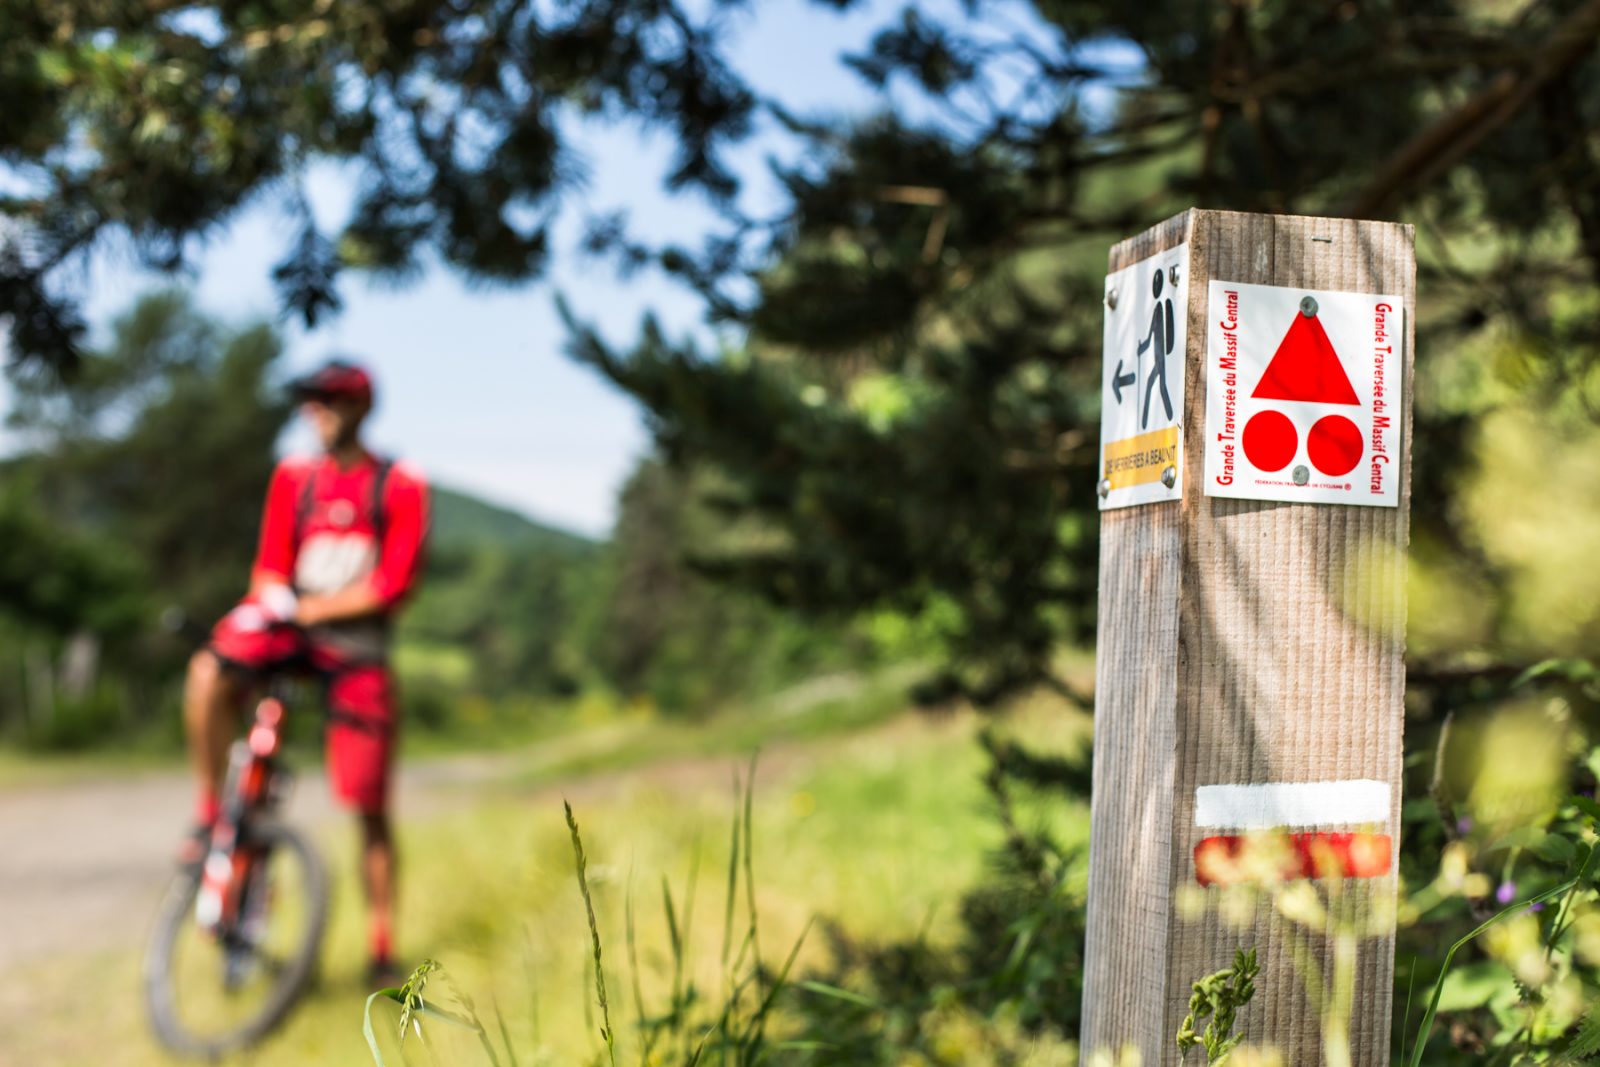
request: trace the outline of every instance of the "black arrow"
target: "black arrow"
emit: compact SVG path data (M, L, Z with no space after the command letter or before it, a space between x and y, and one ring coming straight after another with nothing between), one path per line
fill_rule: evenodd
M1137 380L1136 373L1122 374L1122 362L1120 358L1112 380L1113 390L1117 403L1121 404L1121 388L1125 385L1133 385Z

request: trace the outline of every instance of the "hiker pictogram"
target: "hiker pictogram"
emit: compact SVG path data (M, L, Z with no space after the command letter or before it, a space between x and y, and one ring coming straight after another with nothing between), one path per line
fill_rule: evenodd
M1151 289L1155 305L1152 310L1149 330L1144 339L1138 343L1137 351L1141 368L1146 350L1152 350L1153 369L1146 379L1144 400L1140 422L1141 429L1148 428L1151 402L1156 385L1159 384L1166 421L1171 421L1175 415L1167 383L1167 364L1174 345L1174 314L1173 301L1169 295L1163 300L1164 270L1158 265L1153 274Z
M1188 248L1182 244L1111 272L1106 281L1100 471L1096 488L1102 509L1181 499L1181 446L1188 289Z

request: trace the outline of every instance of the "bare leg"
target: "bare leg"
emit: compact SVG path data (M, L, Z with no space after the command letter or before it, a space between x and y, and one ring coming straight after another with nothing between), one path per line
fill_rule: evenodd
M363 881L369 908L370 944L374 961L389 964L391 955L396 872L397 865L389 818L386 812L361 814L363 841L361 862Z
M226 671L213 653L203 649L194 654L189 663L184 698L184 717L190 760L196 779L205 795L215 798L220 792L226 770L227 752L236 728L235 715L242 693L241 682Z

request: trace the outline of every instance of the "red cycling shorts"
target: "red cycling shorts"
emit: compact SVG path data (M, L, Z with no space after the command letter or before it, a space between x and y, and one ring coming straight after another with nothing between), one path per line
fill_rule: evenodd
M208 646L224 666L252 675L292 665L306 666L324 679L330 716L326 736L327 769L333 794L344 804L363 813L374 814L386 811L397 723L391 675L385 663L349 662L299 629L266 627L258 608L247 600L221 619L213 629Z

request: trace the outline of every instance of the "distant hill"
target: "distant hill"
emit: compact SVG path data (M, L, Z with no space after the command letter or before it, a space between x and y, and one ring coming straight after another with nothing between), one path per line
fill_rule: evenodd
M537 546L577 556L590 556L599 549L600 543L581 535L537 522L513 510L489 503L466 493L434 485L431 491L431 538L436 545L460 548Z

